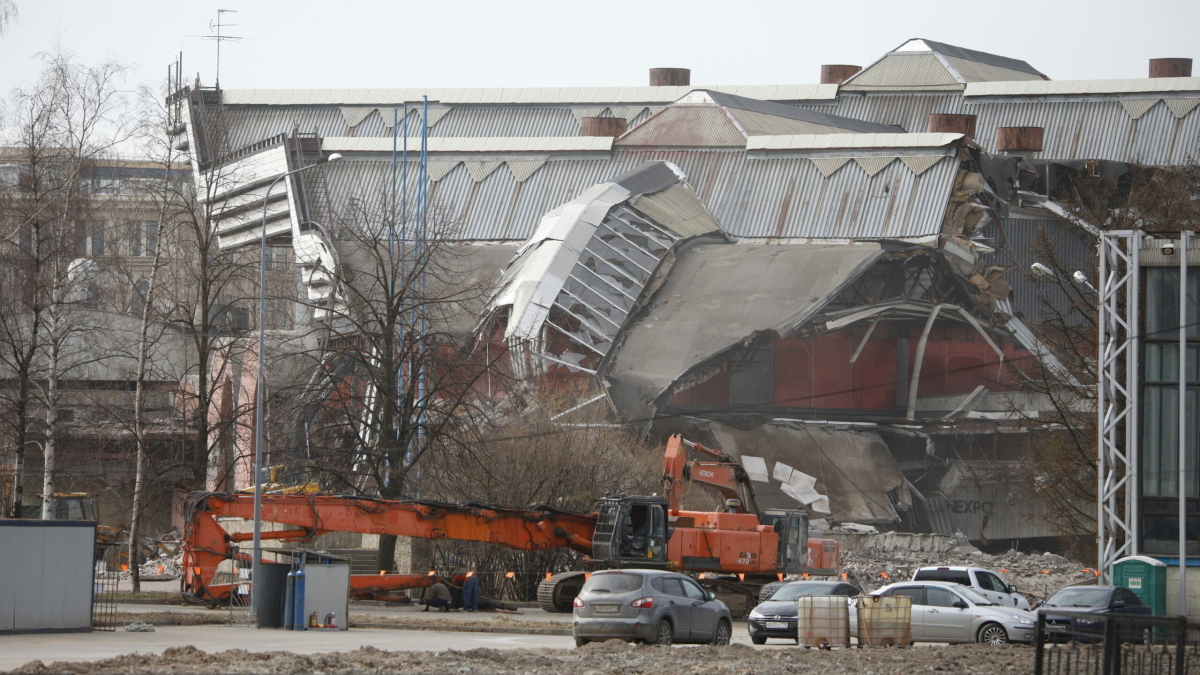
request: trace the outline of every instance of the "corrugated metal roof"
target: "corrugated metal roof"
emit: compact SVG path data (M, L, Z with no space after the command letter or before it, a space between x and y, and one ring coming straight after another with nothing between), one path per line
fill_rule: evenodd
M927 91L944 90L961 90L963 86L933 52L914 52L900 53L894 52L886 55L878 61L853 76L840 87L844 91L892 91L915 90Z
M730 109L733 115L741 121L746 113L754 113L757 119L761 117L783 118L825 127L864 133L892 133L899 130L853 118L832 115L826 112L728 94L720 92L699 90L682 99L679 103L712 101L711 103Z
M1025 72L1006 68L996 65L984 63L943 55L945 61L966 83L978 82L1009 81L1046 81L1040 74Z
M757 99L779 101L800 101L835 98L838 85L799 84L795 85L740 85L640 87L540 87L514 88L381 88L355 89L228 89L222 91L223 103L227 105L319 106L372 105L395 105L420 102L423 96L443 104L636 104L668 103L678 99L694 89L703 88Z
M748 160L744 174L738 178L736 197L713 211L722 227L739 237L799 239L815 238L852 239L891 237L910 238L939 233L957 169L957 162L940 162L918 176L901 161L893 161L871 176L855 162L848 162L827 178L812 161L800 158Z
M1194 111L1179 120L1166 105L1157 104L1137 119L1132 119L1119 100L1114 98L1107 100L1080 100L1048 101L1032 99L1001 101L972 100L962 107L964 112L978 115L976 141L990 152L996 152L996 128L1012 126L1032 126L1045 128L1044 145L1042 152L1019 153L1028 157L1066 160L1098 159L1129 162L1158 166L1187 164L1200 159L1200 114Z
M950 45L921 38L908 41L899 50L917 48L916 41L949 59L953 58L960 61L967 61L1004 70L1042 78L1042 74L1025 61L988 53Z
M1099 94L1200 92L1200 77L1178 78L1156 78L1071 80L988 82L974 82L967 85L964 95L968 97L997 96L1042 96Z
M847 93L840 95L835 105L831 107L827 104L801 104L799 106L880 124L895 125L910 133L925 133L928 128L928 117L932 114L961 113L962 98L958 91L941 94L886 93Z
M841 95L832 110L835 114L884 123L898 124L911 131L925 131L929 114L977 114L977 142L988 152L996 153L996 128L1008 126L1039 126L1045 129L1044 151L1037 153L1021 153L1031 157L1069 160L1080 159L1102 159L1162 166L1185 164L1200 156L1200 108L1189 108L1192 98L1165 98L1163 103L1155 103L1135 121L1125 107L1131 99L1118 95L1100 98L1100 94L1052 99L1025 97L999 98L965 97L955 94L847 93ZM831 110L822 104L821 110Z
M1095 267L1096 255L1095 245L1080 239L1078 233L1065 226L1058 220L1039 220L1016 218L1004 218L998 223L993 223L982 234L993 239L997 252L981 256L989 264L1015 267L1005 277L1013 289L1012 309L1028 322L1036 324L1045 319L1054 319L1056 311L1060 316L1078 320L1083 319L1081 314L1071 315L1071 302L1059 284L1036 279L1031 275L1030 267L1035 261L1049 264L1065 271L1068 275L1075 270L1089 271ZM1052 248L1057 260L1045 260L1047 246Z
M746 150L795 150L818 149L862 149L885 148L942 148L952 145L964 138L963 134L951 133L916 133L852 134L841 133L837 134L820 134L757 136L747 140Z
M722 108L714 105L678 105L665 108L642 124L622 136L616 144L620 146L679 147L744 147L747 139Z
M918 175L901 161L894 161L871 177L853 161L826 178L812 161L802 157L760 160L748 159L741 149L650 150L617 148L607 162L553 157L523 182L517 182L510 170L498 169L477 183L463 165L455 168L430 188L430 199L446 222L457 222L461 239L480 241L522 240L530 236L542 216L598 182L607 181L649 160L671 161L687 175L687 181L725 232L738 237L769 238L914 238L938 233L958 163L944 160ZM390 186L390 161L384 156L377 159L350 158L324 167L329 195L335 212L350 213L349 200L379 198ZM410 164L410 177L416 173Z
M606 152L611 149L613 141L612 137L482 137L428 138L428 152L439 153L517 153L534 152L538 153L557 152ZM322 149L327 152L390 152L393 147L393 139L389 137L329 137L322 139ZM421 138L408 138L408 148L410 152L420 150Z

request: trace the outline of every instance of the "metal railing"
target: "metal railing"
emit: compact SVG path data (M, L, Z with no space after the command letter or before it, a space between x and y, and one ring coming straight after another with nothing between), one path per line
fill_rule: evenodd
M1107 614L1056 610L1048 612L1039 612L1035 640L1035 675L1183 675L1187 673L1200 673L1200 653L1197 649L1200 625L1189 626L1186 617L1168 617L1113 613Z
M93 564L93 590L91 623L93 631L115 631L119 625L116 616L117 597L120 578L119 568L109 562L117 559L115 549L120 545L97 545L97 554Z

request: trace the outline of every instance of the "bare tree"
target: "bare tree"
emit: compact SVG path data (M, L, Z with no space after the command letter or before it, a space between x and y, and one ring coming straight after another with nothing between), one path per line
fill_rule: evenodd
M17 20L19 13L15 0L0 0L0 35L3 35L11 24Z
M475 445L472 429L482 411L480 384L486 376L500 377L496 359L475 348L471 333L493 280L472 257L470 247L455 244L456 225L446 212L431 207L425 221L400 217L391 198L364 192L353 199L334 224L341 259L335 292L310 302L310 308L327 328L309 355L317 371L303 394L294 398L306 406L298 415L306 423L304 455L332 489L397 498L422 492L413 479L424 458L435 448L457 447L468 452ZM394 569L395 536L383 536L379 547L379 569ZM316 273L332 275L331 263Z
M1045 517L1077 560L1094 560L1096 527L1097 402L1095 385L1097 381L1098 298L1096 293L1098 260L1092 252L1083 261L1065 254L1063 235L1079 237L1089 250L1098 242L1080 223L1104 230L1138 230L1176 233L1182 230L1195 230L1200 223L1200 204L1193 196L1200 193L1200 170L1196 167L1151 168L1132 166L1119 177L1086 168L1059 180L1059 199L1068 209L1068 217L1059 218L1050 229L1042 229L1035 238L1030 252L1049 272L1038 277L1041 320L1030 324L1041 338L1070 369L1078 383L1067 382L1046 372L1035 372L1026 387L1045 396L1053 412L1030 422L1036 427L1023 462L1025 480L1047 506ZM1087 280L1076 280L1077 271Z
M590 512L598 498L607 493L646 494L661 491L662 449L645 443L631 426L610 423L607 407L599 401L575 410L580 401L594 400L595 392L580 386L536 393L525 389L496 403L475 430L477 435L471 444L437 447L422 470L423 497L450 502L474 502L514 508L543 504L563 511ZM579 553L566 548L543 551L520 551L487 544L435 541L431 547L434 567L445 569L461 566L494 571L481 577L485 592L499 597L505 584L514 583L517 594L524 599L535 599L537 585L546 573L578 569ZM507 582L506 572L513 572L512 582Z
M107 226L88 219L103 206L108 197L93 171L98 160L109 158L128 137L130 131L124 120L125 101L118 87L126 68L112 61L88 68L75 63L69 53L43 54L46 66L37 83L14 90L9 107L14 114L10 135L18 180L6 193L3 208L8 227L9 254L4 317L0 321L1 360L17 386L4 388L15 445L15 484L10 513L19 514L22 497L26 452L33 439L30 428L33 411L42 411L43 491L42 518L53 518L57 451L57 427L62 398L61 378L104 356L86 345L83 336L96 327L98 306L93 283L100 267L87 256L102 256Z
M254 290L257 257L244 250L221 250L218 228L226 203L221 197L243 183L243 173L235 163L225 161L227 123L218 110L202 117L192 122L202 128L206 150L191 148L199 172L189 181L169 180L161 186L172 238L180 254L159 270L157 301L161 304L159 319L183 335L188 345L188 359L182 372L177 373L190 435L190 448L182 454L179 467L187 477L177 487L188 490L199 489L209 482L224 483L228 469L217 456L231 437L237 414L228 410L218 410L237 355L244 346L245 326L240 325L239 318L248 314L248 299ZM181 128L188 98L201 93L186 89L171 93L161 114L166 127ZM156 155L167 158L169 152L163 147Z

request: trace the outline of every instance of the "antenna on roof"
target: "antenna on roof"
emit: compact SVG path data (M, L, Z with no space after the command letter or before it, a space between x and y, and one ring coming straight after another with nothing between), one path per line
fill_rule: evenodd
M240 41L246 38L236 36L222 35L222 28L234 27L238 24L232 24L222 23L222 14L227 13L236 13L238 10L228 9L218 9L218 15L216 21L210 21L209 32L215 32L215 35L207 36L203 36L203 39L216 40L216 88L220 89L219 77L220 73L220 61L221 43L225 41Z

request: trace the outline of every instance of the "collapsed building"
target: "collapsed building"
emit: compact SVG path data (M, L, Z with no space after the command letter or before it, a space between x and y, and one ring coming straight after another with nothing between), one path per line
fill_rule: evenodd
M495 293L461 331L487 325L501 334L511 372L520 378L592 382L613 417L655 436L681 430L738 458L766 506L807 507L814 517L927 532L961 531L980 545L1045 544L1056 532L1038 517L1042 506L1016 468L1040 432L1036 421L1049 403L1022 386L1023 376L1072 377L1030 328L1040 314L1029 243L1039 235L1061 239L1064 260L1086 261L1093 244L1061 224L1055 199L1058 182L1072 171L1120 171L1123 165L1172 166L1195 161L1200 140L1200 82L1181 59L1153 60L1149 79L1054 81L1023 61L914 38L865 67L824 66L819 85L692 86L686 69L654 69L651 87L484 89L247 90L184 89L172 99L186 110L174 142L190 152L197 183L218 208L221 247L257 246L266 188L282 174L338 152L344 159L286 178L265 205L266 233L271 246L291 246L305 297L337 305L349 243L332 224L367 193L386 191L396 178L398 145L415 150L427 121L428 197L450 213L474 278L490 279ZM240 180L215 187L209 178L217 168ZM229 394L249 401L255 384L246 380ZM401 171L415 168L413 152L399 161ZM223 450L224 456L253 454L244 447ZM321 309L298 318L320 323Z

